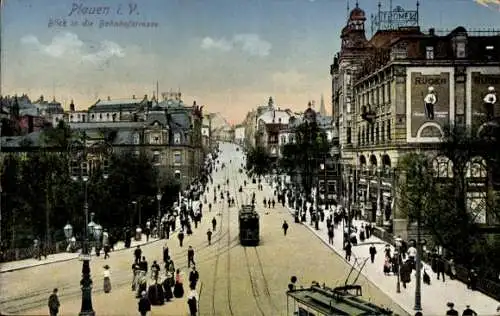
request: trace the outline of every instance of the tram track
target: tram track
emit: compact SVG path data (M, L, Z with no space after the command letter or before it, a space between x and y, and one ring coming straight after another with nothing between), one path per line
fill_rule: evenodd
M251 284L252 294L256 305L259 312L261 316L266 316L266 314L262 306L262 299L261 294L259 291L259 284L263 291L263 295L267 300L273 312L267 315L274 315L279 314L279 310L273 301L271 296L267 279L265 275L264 270L257 247L258 246L248 247L243 246L244 255L249 279ZM243 191L242 194L235 194L236 207L241 208L243 204ZM252 248L255 255L255 263L251 262L249 252L252 252L246 249L248 248ZM258 271L252 271L252 267L256 266ZM239 181L237 181L238 185L235 186L235 188L242 183Z

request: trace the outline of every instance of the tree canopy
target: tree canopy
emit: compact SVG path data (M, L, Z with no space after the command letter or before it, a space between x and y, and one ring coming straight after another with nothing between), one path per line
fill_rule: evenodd
M250 171L250 173L260 176L264 175L270 172L272 168L272 160L265 148L261 146L257 146L257 147L249 149L247 152L246 169Z

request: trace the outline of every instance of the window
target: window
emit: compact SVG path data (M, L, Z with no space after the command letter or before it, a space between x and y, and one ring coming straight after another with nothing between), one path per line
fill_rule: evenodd
M473 216L473 218L476 223L485 224L487 223L486 218L486 198L485 193L479 192L467 192L467 209Z
M282 144L286 144L286 138L287 140L286 135L282 135L281 138L281 142Z
M175 179L179 180L180 178L181 180L181 174L179 170L176 170L175 173Z
M160 138L159 134L151 134L150 137L150 143L153 144L160 144Z
M180 133L175 133L174 136L174 144L180 144L181 142L181 137Z
M133 143L137 145L138 144L140 143L140 137L139 133L135 132L137 133L134 133L133 139Z
M387 122L387 139L390 140L391 140L391 122L389 119Z
M474 158L473 160L467 163L466 168L466 177L469 178L486 178L487 176L486 163L482 158Z
M373 123L371 126L371 133L370 138L372 143L374 143L375 139L375 126Z
M426 49L426 59L434 59L434 47L430 46L427 46Z
M449 178L453 177L453 168L452 170L453 165L450 159L445 156L440 156L435 158L433 162L433 166L434 172L436 177L441 178Z
M178 152L174 152L174 164L177 165L178 165L182 164L182 154L179 150Z
M361 130L362 129L358 128L357 143L359 146L361 143Z
M294 143L294 136L293 135L289 135L288 139L289 137L289 143Z
M458 42L456 45L456 57L459 58L465 58L466 56L465 42Z
M379 133L380 129L379 128L379 123L376 123L375 136L375 142L378 144L380 140Z
M153 154L153 164L159 164L160 162L160 152L156 151Z
M351 144L352 140L351 137L352 129L349 125L349 127L347 127L346 133L346 137L347 139L346 140L347 144Z
M381 123L381 132L380 134L381 138L381 142L384 142L385 140L385 121L384 121L382 122Z

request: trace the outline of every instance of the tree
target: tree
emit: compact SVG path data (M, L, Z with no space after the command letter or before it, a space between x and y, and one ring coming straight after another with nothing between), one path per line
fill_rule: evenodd
M442 142L438 145L435 155L431 156L419 153L412 153L405 156L399 161L398 166L400 170L400 182L397 186L400 191L399 207L413 222L420 213L424 229L432 236L435 243L441 246L451 253L457 262L468 263L491 270L500 265L500 260L497 259L500 252L499 242L483 231L481 224L477 222L478 215L468 204L469 181L475 162L479 168L486 162L486 170L492 171L497 169L498 144L494 145L499 138L485 137L473 133L469 130L462 127L447 127ZM498 204L487 196L486 189L478 192L484 195L481 203L486 205L477 205L480 209L484 208L498 216Z
M306 121L298 126L295 131L295 143L286 144L283 148L282 157L279 162L281 169L292 176L299 174L304 191L308 194L311 192L313 185L313 177L319 166L320 161L324 161L324 158L328 156L331 145L327 139L326 133L320 129L315 122L308 122Z
M272 161L270 157L265 148L261 146L257 146L257 147L250 149L247 154L246 169L250 171L253 174L260 176L267 174L271 169Z

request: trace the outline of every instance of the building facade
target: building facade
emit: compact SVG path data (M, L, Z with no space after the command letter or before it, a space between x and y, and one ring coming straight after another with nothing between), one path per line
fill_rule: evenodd
M342 32L342 51L335 56L331 69L333 91L332 95L334 116L339 125L339 134L344 184L343 190L347 205L367 219L389 228L405 238L408 230L408 219L397 210L397 191L393 185L397 176L398 159L410 152L426 152L431 157L435 156L434 144L441 142L446 126L459 124L465 127L472 127L475 133L481 126L500 114L496 104L491 111L485 109L483 100L488 93L500 90L500 33L469 33L463 26L442 35L432 29L424 33L418 26L376 31L370 40L365 40L364 29L364 12L356 7L352 12L347 26ZM467 202L472 212L481 213L478 220L485 225L495 224L486 211L472 208L487 204L480 201L487 198L485 194L475 194L471 192ZM436 157L435 166L449 164L447 157ZM352 63L351 56L358 56L361 62ZM487 168L479 157L482 168ZM474 177L473 173L468 172L470 177Z

